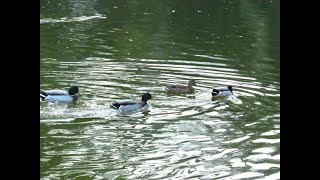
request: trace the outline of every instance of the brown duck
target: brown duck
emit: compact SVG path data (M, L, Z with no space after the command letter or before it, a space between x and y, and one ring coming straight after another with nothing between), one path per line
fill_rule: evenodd
M193 93L194 91L194 90L193 86L197 85L195 84L195 80L189 80L188 84L187 86L181 85L169 85L165 87L168 89L168 92L181 93Z

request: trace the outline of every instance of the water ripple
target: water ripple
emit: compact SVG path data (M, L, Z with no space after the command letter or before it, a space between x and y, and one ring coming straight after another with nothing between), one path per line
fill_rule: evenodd
M103 19L107 18L100 14L96 14L93 16L88 16L72 17L64 17L59 19L55 19L47 18L40 19L40 24L44 24L59 23L77 22L86 21L94 19Z

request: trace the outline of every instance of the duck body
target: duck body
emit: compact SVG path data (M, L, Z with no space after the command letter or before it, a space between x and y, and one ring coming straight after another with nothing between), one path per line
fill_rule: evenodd
M40 98L44 101L56 101L67 102L76 101L77 99L76 93L78 93L78 88L77 86L73 86L68 90L70 91L60 90L50 90L40 91Z
M188 82L188 86L178 85L167 85L166 87L168 90L168 92L179 93L192 93L194 92L194 88L193 87L195 84L195 80L191 80Z
M233 93L232 86L229 86L225 87L217 87L212 90L212 96L217 97L224 97L228 96L233 95Z
M142 100L140 101L133 101L129 100L125 101L117 101L112 103L111 106L112 107L118 109L120 111L134 111L138 110L147 105L147 100L150 100L151 98L151 94L147 93L146 93L142 96Z
M118 101L113 103L112 102L112 106L120 111L135 111L140 109L146 105L148 104L146 102L130 101Z

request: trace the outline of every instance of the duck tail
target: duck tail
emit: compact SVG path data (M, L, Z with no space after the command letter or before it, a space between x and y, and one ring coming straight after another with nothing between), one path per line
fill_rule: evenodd
M116 102L113 102L109 105L112 107L116 109L120 109L119 108L121 105L120 104Z
M219 90L215 89L213 89L212 94L212 96L217 96L219 94Z
M42 94L40 94L40 98L43 99L44 99L45 97L47 97Z
M44 91L40 91L40 98L43 99L47 97L47 95Z

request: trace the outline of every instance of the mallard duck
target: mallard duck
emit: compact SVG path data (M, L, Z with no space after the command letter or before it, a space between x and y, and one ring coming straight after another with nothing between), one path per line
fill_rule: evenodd
M76 92L77 94L79 90L77 86L71 86L69 90L68 91L62 90L50 90L40 91L40 98L44 101L62 101L66 102L75 101L77 100Z
M233 93L232 86L229 86L225 87L217 87L212 90L212 96L217 97L224 96L228 96L233 95Z
M168 92L183 93L193 93L194 91L193 85L194 86L196 85L195 80L189 80L188 84L187 86L181 85L169 85L165 87L168 89Z
M131 101L133 100L119 101L113 102L111 105L111 107L118 109L120 111L135 111L140 109L146 105L147 105L147 101L151 99L151 97L152 97L150 93L147 93L143 94L141 101Z

